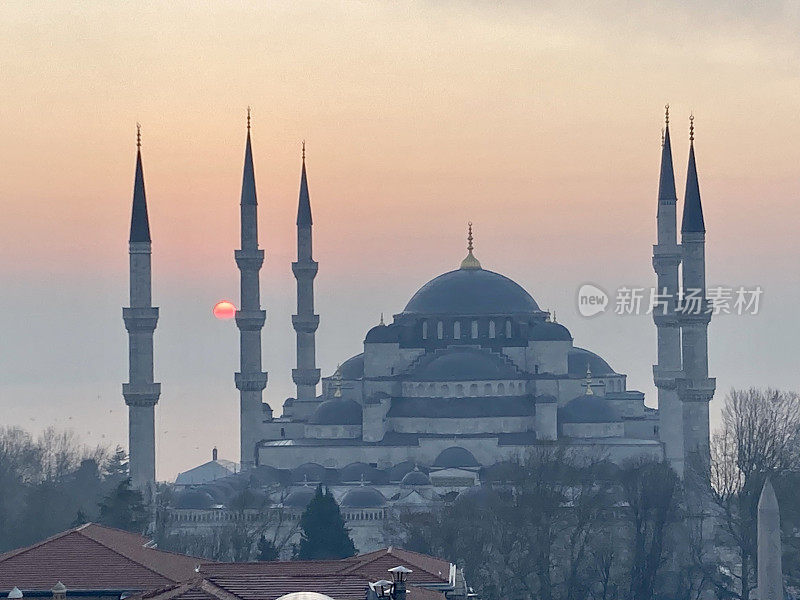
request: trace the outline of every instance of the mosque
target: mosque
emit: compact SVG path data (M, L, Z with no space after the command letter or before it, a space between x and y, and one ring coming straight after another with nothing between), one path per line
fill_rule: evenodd
M203 522L209 511L230 509L231 498L247 484L263 490L262 502L303 509L317 481L332 487L350 521L381 521L394 506L434 504L479 485L494 469L543 445L563 444L572 451L617 462L642 456L668 460L681 476L691 463L707 471L709 448L708 406L716 385L708 375L707 328L710 320L705 291L705 229L695 161L693 124L679 245L677 223L677 202L667 110L656 210L657 242L652 249L658 288L667 300L654 317L658 338L658 363L653 367L659 410L646 407L644 393L628 389L625 374L612 368L601 356L574 343L573 336L518 283L483 266L475 254L471 223L465 257L453 270L434 277L413 294L403 310L365 333L362 353L342 361L335 373L323 379L316 365L315 337L320 318L314 310L314 280L319 266L312 255L312 211L303 149L297 217L297 260L291 264L297 284L297 313L291 317L296 336L295 398L286 399L279 417L262 398L268 380L261 363L261 332L266 314L260 305L259 274L265 255L258 242L256 181L253 166L249 113L241 201L241 246L234 254L241 276L241 299L235 317L240 333L241 367L233 379L240 394L241 473L233 475L215 460L181 475L177 482L182 491L174 505L177 520L187 526ZM155 478L153 411L161 390L153 380L153 332L159 315L150 298L150 239L141 156L138 149L130 236L131 305L123 310L130 341L130 380L122 388L130 413L130 466L133 482L143 488ZM679 289L700 289L702 311L681 311ZM379 544L373 532L365 537L361 549Z

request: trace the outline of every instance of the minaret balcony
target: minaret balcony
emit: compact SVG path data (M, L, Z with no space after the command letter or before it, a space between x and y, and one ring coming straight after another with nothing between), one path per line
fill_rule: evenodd
M654 383L657 388L668 389L676 389L676 381L684 376L681 369L671 369L659 366L660 365L653 365L653 373Z
M667 311L665 315L660 311L664 310L660 307L655 307L653 310L653 321L657 327L679 327L679 322L678 317L675 311L676 308L672 302L672 305L667 307Z
M292 263L292 270L296 279L313 279L316 275L318 271L318 262L311 260L303 260Z
M318 327L320 319L319 315L292 315L292 322L294 330L298 333L314 333Z
M126 330L129 332L140 331L148 331L152 332L156 327L160 310L156 307L127 307L123 309L123 319L125 323Z
M242 331L258 331L263 328L266 318L266 310L237 310L235 316L235 320L238 328Z
M235 250L235 258L238 268L243 271L259 271L264 261L264 249L246 249L244 250Z
M684 402L710 402L715 392L716 386L716 378L693 379L687 378L683 378L676 381L679 398Z
M266 388L268 376L266 372L244 373L238 372L234 374L235 378L235 385L238 390L243 391L247 391L258 392L262 391Z
M124 383L122 387L125 401L128 406L142 406L144 407L153 406L157 403L160 396L161 383Z
M321 375L321 369L292 369L292 376L293 382L297 385L315 385L319 382Z

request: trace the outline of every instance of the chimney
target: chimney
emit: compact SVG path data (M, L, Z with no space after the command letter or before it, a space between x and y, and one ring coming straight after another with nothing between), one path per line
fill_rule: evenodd
M403 566L398 566L387 570L392 574L393 582L393 591L392 596L393 600L406 600L407 596L406 581L408 575L413 571Z
M213 461L217 461L218 457L218 452L217 447L214 447L212 451L212 459Z
M59 580L56 585L52 589L52 596L53 600L65 600L66 596L67 590L66 586Z

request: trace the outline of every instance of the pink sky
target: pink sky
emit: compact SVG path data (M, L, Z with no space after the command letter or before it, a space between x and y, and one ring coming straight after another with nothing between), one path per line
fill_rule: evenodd
M162 309L156 337L156 371L164 390L159 408L159 477L167 478L205 458L216 443L225 457L236 458L238 416L233 378L238 352L234 324L212 320L210 309L219 298L239 299L233 250L237 243L245 106L251 105L262 246L268 252L261 283L269 321L264 333L265 367L271 374L267 398L276 409L291 393L294 229L301 139L306 139L318 262L319 360L325 374L360 349L364 333L383 313L398 313L419 285L463 259L466 221L476 223L476 254L485 266L517 279L544 308L554 308L577 342L600 353L653 403L650 367L655 357L655 332L649 317L578 317L574 294L588 280L611 290L621 285L653 285L651 255L663 104L670 101L679 196L684 182L688 112L696 112L696 148L708 233L709 283L764 287L761 315L717 318L711 328L711 370L720 391L745 385L797 387L798 234L800 141L800 13L794 3L773 2L762 8L714 2L688 9L672 3L643 6L614 3L552 7L524 2L271 2L254 6L192 3L12 2L0 6L0 71L3 75L0 201L0 302L0 404L7 424L73 426L88 442L124 443L126 426L120 383L127 377L125 333L120 309L127 295L127 250L136 121L142 122L144 167L154 245L154 300Z

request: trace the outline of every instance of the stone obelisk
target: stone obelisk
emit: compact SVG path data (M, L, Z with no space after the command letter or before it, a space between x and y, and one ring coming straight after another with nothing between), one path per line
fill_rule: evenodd
M771 482L768 478L763 487L758 505L757 533L758 553L758 591L759 600L784 600L782 568L782 554L780 520L778 502Z

